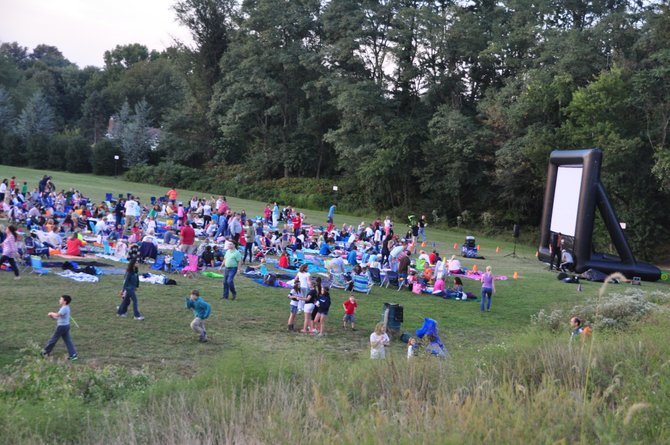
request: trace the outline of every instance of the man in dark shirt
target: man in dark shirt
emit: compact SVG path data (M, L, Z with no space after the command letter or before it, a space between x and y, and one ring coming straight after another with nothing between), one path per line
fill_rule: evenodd
M556 269L558 270L560 266L561 258L561 247L562 235L559 231L559 233L552 233L551 237L550 248L551 257L550 258L550 270L553 270L554 264L554 258L556 261Z
M398 272L399 274L407 276L409 269L409 267L411 262L410 257L410 253L406 251L405 255L402 255L398 263Z

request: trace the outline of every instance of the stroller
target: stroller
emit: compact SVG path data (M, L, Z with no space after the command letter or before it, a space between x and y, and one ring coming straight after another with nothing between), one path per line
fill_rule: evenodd
M466 236L465 241L462 245L461 250L463 257L474 258L478 257L478 251L476 243L474 236Z

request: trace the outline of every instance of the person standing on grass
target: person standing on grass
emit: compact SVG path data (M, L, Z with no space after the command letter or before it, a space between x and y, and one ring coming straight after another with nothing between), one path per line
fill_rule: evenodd
M188 298L186 298L186 303L185 307L192 310L195 317L190 326L195 332L199 334L199 342L208 342L205 326L205 321L209 316L211 312L211 305L199 296L199 290L193 290Z
M343 328L347 328L347 322L351 323L351 330L355 332L355 312L357 308L357 303L354 296L352 295L343 303L343 307L345 312L343 319Z
M302 299L300 288L300 283L296 280L293 287L289 293L288 297L290 301L290 312L289 317L287 323L287 327L288 331L295 331L294 325L299 303Z
M383 322L379 322L375 327L374 332L370 336L370 359L385 359L385 347L389 345L390 340L386 331L386 327Z
M197 246L195 244L195 240L196 236L194 228L197 227L195 223L190 224L192 225L187 224L182 227L179 232L180 236L180 240L181 250L187 255L196 253Z
M314 330L313 321L313 314L316 308L315 303L317 302L319 295L320 283L320 279L321 278L317 277L317 282L310 282L310 290L305 298L304 305L304 320L303 327L300 332L303 333L309 333Z
M321 293L317 302L316 303L317 309L317 313L316 317L314 321L315 325L315 334L317 331L319 336L324 336L326 329L326 323L330 306L331 304L331 299L329 293L329 288L323 286Z
M138 205L133 196L131 195L124 205L124 215L125 219L124 224L124 232L130 230L133 226L136 220L136 208Z
M15 276L15 280L19 280L20 278L19 270L15 258L18 254L17 240L18 238L16 227L10 224L5 231L5 238L2 242L2 256L0 259L0 265L7 261L11 266Z
M490 308L491 304L492 296L495 292L495 278L491 271L491 266L486 266L486 272L482 276L480 280L482 284L481 291L481 312L485 311L490 312Z
M223 261L225 269L223 287L223 295L222 299L228 299L230 293L232 293L232 300L235 300L237 294L234 283L234 278L242 263L242 256L236 248L234 243L227 240L225 246L226 250Z
M301 295L302 298L299 302L298 307L298 311L301 312L303 311L307 295L309 293L311 286L311 278L310 274L308 270L309 266L307 263L303 263L299 268L299 270L296 276L296 280L299 282Z
M280 211L277 202L274 202L274 204L272 208L272 227L276 229L278 223Z
M73 361L78 359L78 354L70 336L70 309L71 297L68 295L62 295L59 300L59 303L61 307L58 312L49 312L47 316L57 321L56 330L47 344L41 352L41 355L46 358L50 355L58 340L62 337L68 351L69 360Z
M120 317L125 317L131 300L133 304L133 311L135 319L140 321L145 319L144 318L139 311L138 306L138 302L136 294L136 290L139 286L139 278L138 269L134 260L129 262L124 279L123 288L121 292L122 302L117 308L117 315Z
M243 260L243 264L246 262L247 254L249 258L249 262L253 262L253 248L255 237L255 232L252 220L248 219L246 222L244 231L245 237L245 246Z
M334 224L334 215L336 208L336 204L332 204L329 210L327 218L327 223L331 223Z
M175 187L173 187L168 191L166 193L167 199L171 202L169 203L175 204L178 195L176 190Z

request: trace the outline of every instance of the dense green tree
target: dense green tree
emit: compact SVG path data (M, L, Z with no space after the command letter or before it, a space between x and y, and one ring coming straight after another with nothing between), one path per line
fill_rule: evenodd
M127 69L137 63L148 60L150 56L150 52L146 46L138 43L132 43L134 44L118 45L112 50L108 50L104 52L104 56L105 67L107 70L122 69Z
M54 113L52 108L47 102L45 96L40 92L35 93L21 113L18 119L16 127L16 131L24 140L28 140L32 135L44 135L48 136L52 134L56 131L56 126Z
M123 155L125 168L135 165L142 165L147 163L152 143L149 131L149 117L150 110L146 101L143 100L136 104L132 113L130 106L126 100L123 105L120 111L113 118L113 122L110 136L118 145Z
M4 87L0 86L0 134L13 130L14 124L14 120L16 116L16 112L14 104L12 99L8 91Z
M104 138L99 141L93 146L91 154L91 162L92 172L97 175L103 175L112 176L122 172L122 168L125 164L122 158L122 153L118 146L110 139ZM114 159L116 155L120 158L118 160Z

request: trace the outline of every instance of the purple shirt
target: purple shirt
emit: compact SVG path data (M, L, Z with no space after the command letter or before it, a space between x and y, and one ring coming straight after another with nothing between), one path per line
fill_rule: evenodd
M484 273L481 279L482 281L482 288L488 288L492 290L494 277L493 274L487 272L485 273Z

